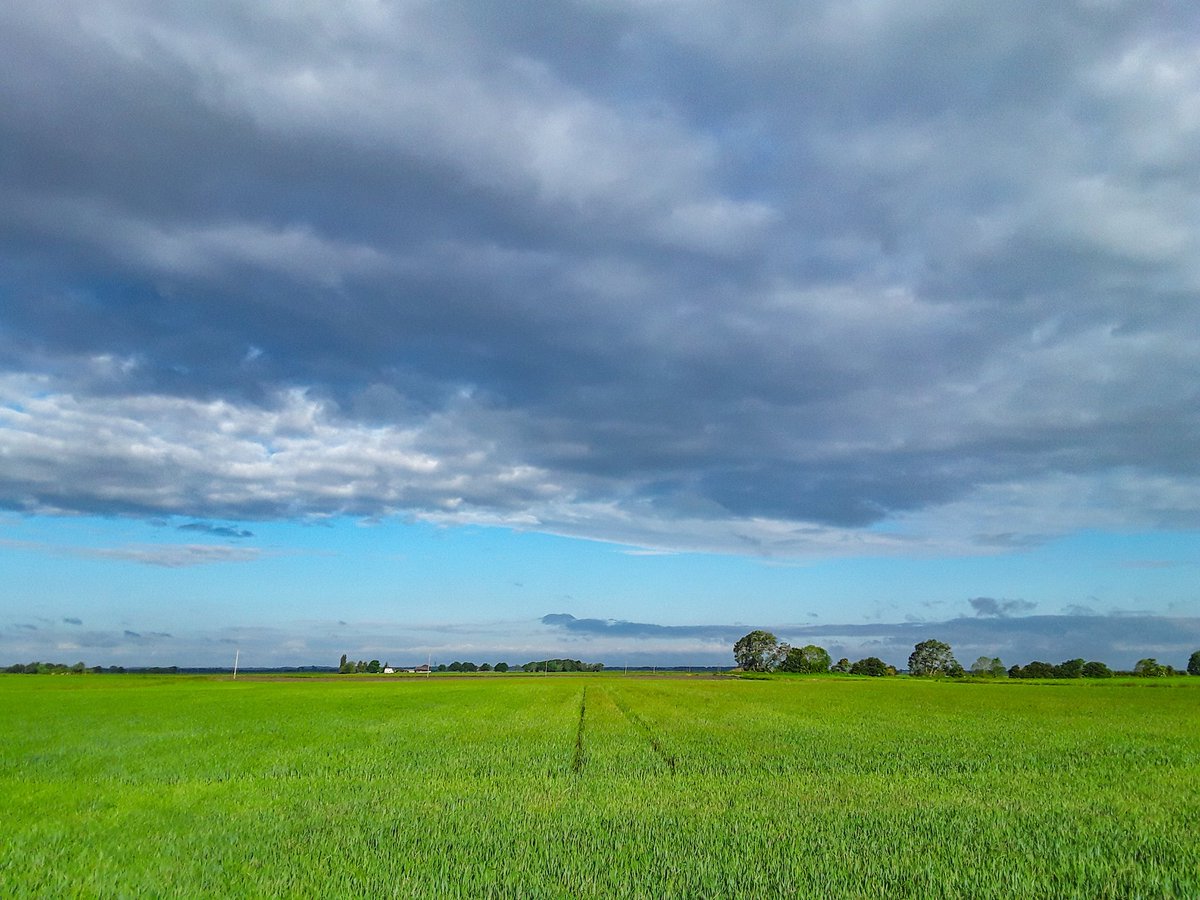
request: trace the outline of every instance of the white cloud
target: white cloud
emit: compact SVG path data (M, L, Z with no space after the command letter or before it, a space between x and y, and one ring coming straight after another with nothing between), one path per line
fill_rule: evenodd
M454 424L441 416L410 427L364 425L338 418L325 404L298 390L284 392L270 408L156 395L80 398L67 394L23 395L9 378L0 409L0 451L7 464L1 480L10 501L43 511L58 507L57 498L70 491L75 505L102 509L186 514L200 510L235 510L241 516L368 514L459 506L464 496L482 504L545 491L544 474L533 466L512 464L454 431Z

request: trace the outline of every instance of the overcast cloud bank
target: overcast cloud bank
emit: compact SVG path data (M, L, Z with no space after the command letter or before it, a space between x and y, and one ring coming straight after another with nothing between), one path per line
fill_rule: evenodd
M19 511L249 520L347 515L509 525L650 547L793 555L998 553L1080 528L1196 528L1200 523L1200 119L1200 13L1193 4L1060 3L684 4L262 4L207 7L91 1L8 5L0 13L0 398L0 504Z

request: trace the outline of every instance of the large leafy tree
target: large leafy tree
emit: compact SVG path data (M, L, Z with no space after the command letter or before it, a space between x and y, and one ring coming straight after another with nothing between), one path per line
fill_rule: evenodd
M825 673L830 670L831 658L829 654L824 648L812 644L799 648L789 648L780 667L783 671L801 673Z
M1097 661L1089 661L1083 666L1082 673L1083 677L1090 678L1105 678L1112 677L1113 673L1105 663Z
M1195 650L1190 657L1187 666L1187 671L1189 675L1200 676L1200 650Z
M777 667L789 649L786 645L781 645L773 633L762 630L754 630L743 637L734 644L733 653L737 665L747 672L767 672Z
M994 657L980 656L970 667L971 675L986 677L1004 677L1008 674L1000 657Z
M872 656L859 660L853 664L850 670L851 674L878 677L887 676L889 673L887 664L877 657Z
M1162 677L1167 674L1166 667L1159 664L1155 658L1144 658L1137 662L1134 669L1134 674L1143 677Z
M954 676L963 674L963 668L954 657L950 645L941 641L930 639L917 644L908 661L908 668L910 675L919 676L946 675Z
M1027 664L1022 671L1021 677L1028 678L1050 678L1054 677L1054 666L1044 661L1035 660Z
M1054 677L1065 678L1078 678L1083 676L1083 671L1086 661L1081 658L1064 661L1055 667Z

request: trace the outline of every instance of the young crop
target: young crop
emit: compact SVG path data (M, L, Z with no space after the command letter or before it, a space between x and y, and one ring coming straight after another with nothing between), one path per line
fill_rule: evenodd
M1200 894L1200 851L1191 836L1200 817L1199 689L1112 684L956 683L918 679L649 679L590 677L239 682L198 678L0 678L0 706L7 728L0 750L0 798L9 818L0 854L0 894L6 897L171 895L240 896L348 895L457 897L1088 896L1195 896Z

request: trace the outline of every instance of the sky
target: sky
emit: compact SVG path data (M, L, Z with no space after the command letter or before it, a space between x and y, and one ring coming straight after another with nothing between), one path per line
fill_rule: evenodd
M916 640L948 639L961 661L1096 658L1123 668L1148 655L1181 667L1200 640L1200 7L1188 2L866 0L739 4L719 0L488 2L63 0L0 4L0 664L35 659L125 665L331 665L343 654L399 664L571 657L608 664L732 665L731 643L752 628L903 666Z

